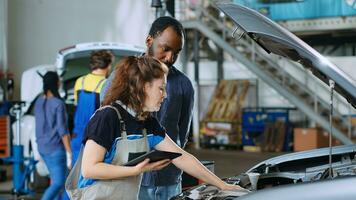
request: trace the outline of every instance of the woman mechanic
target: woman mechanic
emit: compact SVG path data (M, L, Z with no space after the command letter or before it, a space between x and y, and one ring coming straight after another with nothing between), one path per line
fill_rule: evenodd
M103 106L93 115L87 126L83 142L85 145L74 168L67 179L66 188L72 199L137 199L142 173L147 171L158 170L166 166L171 162L183 171L196 177L223 190L238 190L243 188L236 185L231 185L224 182L202 165L196 158L179 147L165 134L165 130L151 113L158 111L162 102L166 96L165 88L168 69L164 64L153 58L145 56L139 57L130 56L124 59L116 66L115 77L120 77L114 79L103 102ZM154 149L181 153L183 155L172 160L165 160L149 163L149 158L134 166L130 167L121 165L127 162L130 153L146 152Z

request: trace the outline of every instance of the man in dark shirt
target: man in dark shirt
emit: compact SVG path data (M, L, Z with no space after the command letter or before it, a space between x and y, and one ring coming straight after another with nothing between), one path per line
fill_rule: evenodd
M169 73L167 79L167 84L166 89L167 93L167 97L161 106L160 111L156 113L158 119L162 126L166 129L167 133L173 141L183 148L187 142L189 129L192 116L192 111L194 103L194 90L191 82L187 76L173 66L183 46L185 34L181 23L171 17L160 17L154 21L150 29L149 34L146 39L146 54L160 60L169 67ZM181 177L182 171L171 164L167 167L159 171L150 172L144 174L140 190L139 199L142 200L148 199L167 200L181 192ZM100 98L102 100L113 78L113 72L101 90Z

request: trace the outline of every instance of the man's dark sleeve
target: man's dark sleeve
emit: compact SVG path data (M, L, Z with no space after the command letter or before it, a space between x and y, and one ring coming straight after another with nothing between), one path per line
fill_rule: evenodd
M181 147L184 147L188 141L189 131L190 126L192 118L194 102L194 90L192 84L189 79L188 79L184 85L184 89L183 87L184 92L181 110L181 115L179 121L179 136L181 144Z
M101 104L102 103L104 99L108 89L115 76L115 71L113 71L105 82L101 90L100 91L100 106Z

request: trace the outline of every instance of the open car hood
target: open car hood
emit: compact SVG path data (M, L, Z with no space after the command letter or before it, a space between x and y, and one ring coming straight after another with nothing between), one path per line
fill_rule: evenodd
M62 49L58 52L55 65L56 65L57 71L62 77L62 81L68 81L66 80L76 79L81 76L90 72L89 67L89 59L92 52L105 49L110 50L115 57L115 63L113 63L113 67L122 57L134 55L138 56L144 53L144 48L134 45L118 43L110 42L92 42L90 43L82 43L67 47Z
M312 71L314 75L328 85L331 78L335 83L335 90L346 99L352 106L356 108L356 81L349 76L335 65L311 47L289 31L279 25L256 11L243 6L229 3L219 3L215 5L238 25L236 26L241 29L250 37L260 45L263 49L269 53L273 53L288 58L301 64L306 68Z

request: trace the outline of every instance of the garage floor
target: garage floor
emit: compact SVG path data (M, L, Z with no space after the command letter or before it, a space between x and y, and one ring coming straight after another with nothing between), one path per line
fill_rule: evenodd
M195 156L200 160L207 160L215 162L215 174L221 178L227 177L239 174L245 171L262 161L275 156L281 155L283 153L272 153L268 152L258 153L247 152L234 150L229 150L207 149L199 149L201 150L188 149L188 152L192 153Z
M280 153L252 153L234 150L203 149L197 150L188 147L187 151L191 153L195 156L200 160L215 161L215 174L222 178L239 174L245 171L259 162L264 160L282 154ZM14 199L9 192L12 188L12 184L11 177L8 177L8 181L4 182L0 182L0 200ZM9 165L5 166L1 165L0 169L6 169L8 176L11 172L11 166ZM37 195L21 198L22 199L40 199L41 194L35 194Z

